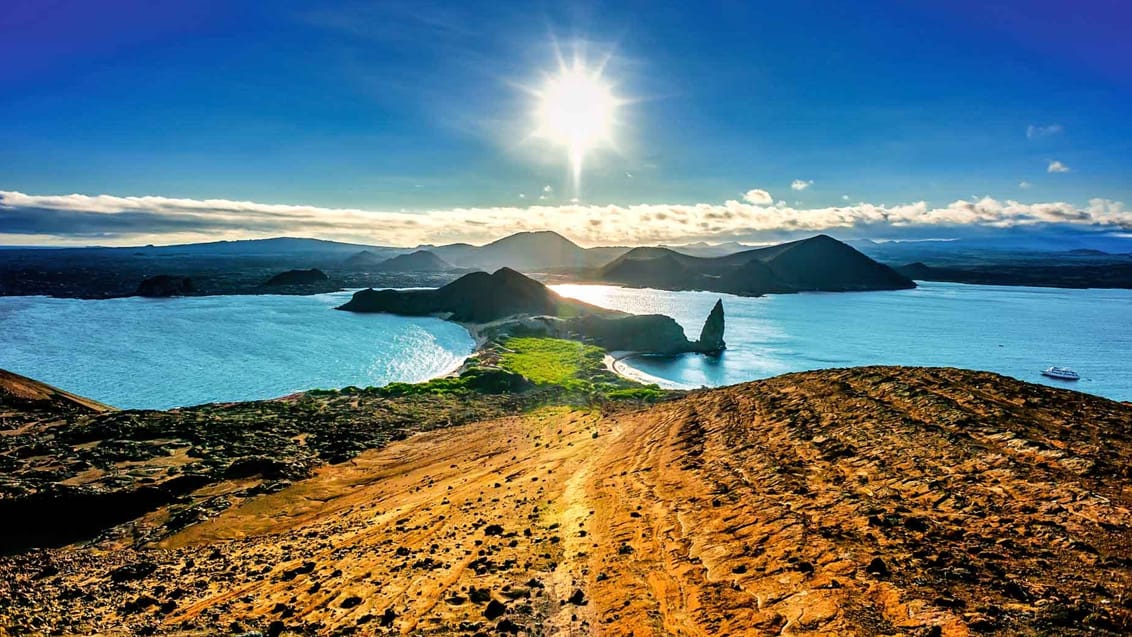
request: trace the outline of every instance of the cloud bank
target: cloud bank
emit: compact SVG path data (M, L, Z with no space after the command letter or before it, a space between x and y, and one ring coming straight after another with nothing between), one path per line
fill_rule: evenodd
M397 246L459 242L484 243L518 231L554 230L585 245L633 245L705 240L757 239L780 234L856 229L864 237L870 233L935 234L946 228L1000 228L1033 227L1052 224L1107 231L1132 231L1132 212L1120 202L1093 198L1085 208L1063 202L1033 203L993 199L959 200L935 209L922 202L898 205L857 204L806 209L731 200L722 203L614 205L534 205L527 207L458 208L410 213L234 201L100 195L34 195L0 190L0 243L135 245L145 243L172 243L281 236L300 236Z

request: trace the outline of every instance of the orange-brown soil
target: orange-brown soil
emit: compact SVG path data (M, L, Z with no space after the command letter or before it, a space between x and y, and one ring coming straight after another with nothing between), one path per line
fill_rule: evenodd
M863 368L795 374L687 396L638 411L555 407L418 434L327 467L277 492L259 495L151 545L79 545L0 558L0 632L23 633L293 634L412 634L813 635L1122 634L1132 629L1132 406L992 375L945 369Z
M0 423L7 418L28 420L37 413L49 411L57 413L93 413L110 411L112 408L97 402L31 379L0 369Z

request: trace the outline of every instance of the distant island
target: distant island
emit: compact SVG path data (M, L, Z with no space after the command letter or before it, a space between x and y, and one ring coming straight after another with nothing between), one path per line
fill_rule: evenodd
M908 289L916 286L912 280L889 267L877 262L850 246L826 235L820 235L807 239L715 257L694 257L666 248L635 248L603 267L596 274L597 280L635 287L649 287L668 290L702 290L748 296L816 291L835 292Z
M609 350L622 350L664 354L691 352L717 352L723 349L723 309L721 301L713 310L700 340L690 341L674 319L661 315L634 315L598 307L560 296L541 283L509 268L502 268L493 273L473 272L435 290L361 290L337 310L375 314L381 312L414 316L433 315L468 324L497 336L501 332L585 340Z
M117 248L0 249L0 295L43 295L66 298L105 298L129 296L197 296L235 294L307 294L345 288L440 287L473 270L496 271L504 266L541 280L561 282L594 282L675 290L705 290L750 296L808 291L848 291L906 289L918 280L1007 285L1132 288L1132 255L1085 248L1038 251L969 241L882 243L860 240L845 243L824 235L757 249L735 242L713 245L698 243L672 247L582 247L551 231L518 233L481 246L457 244L408 248L345 243L301 238L280 238L179 245ZM331 280L322 284L264 285L281 272L319 270ZM188 278L192 287L173 283Z
M329 281L329 277L323 272L316 268L303 270L299 269L282 272L273 276L265 282L265 286L284 286L323 284Z
M1117 261L1120 257L1092 251L1074 251L1068 254L1074 257L1096 257L1101 263L1066 263L1047 265L1036 263L968 263L937 265L929 265L922 262L912 263L895 268L903 275L916 280L960 283L968 284L1042 287L1074 289L1101 288L1132 288L1132 257Z

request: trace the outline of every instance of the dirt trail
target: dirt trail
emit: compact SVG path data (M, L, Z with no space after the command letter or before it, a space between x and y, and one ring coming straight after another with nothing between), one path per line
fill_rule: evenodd
M52 555L60 574L36 580L25 566L15 583L36 587L43 626L70 612L75 632L152 630L184 634L216 627L304 633L710 635L962 635L977 633L1117 634L1132 627L1132 488L1125 458L1132 457L1132 407L970 372L877 368L795 375L690 396L642 411L611 414L559 408L421 434L319 471L314 477L248 502L166 540L158 547L127 551L62 550ZM105 574L116 567L145 561L154 564L153 573L108 586Z

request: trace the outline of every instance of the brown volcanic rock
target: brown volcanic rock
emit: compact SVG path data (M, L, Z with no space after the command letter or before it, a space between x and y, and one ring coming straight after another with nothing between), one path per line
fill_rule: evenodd
M852 634L966 635L970 633L1088 635L1126 633L1132 626L1132 474L1132 407L1079 393L1028 384L991 374L948 369L877 367L794 374L723 389L701 391L636 412L553 408L424 433L357 456L351 463L322 467L310 478L235 506L154 546L112 550L52 549L0 559L0 626L12 631L204 633L211 629L325 632L340 630L443 634L507 631L559 634ZM110 586L113 573L139 574Z

